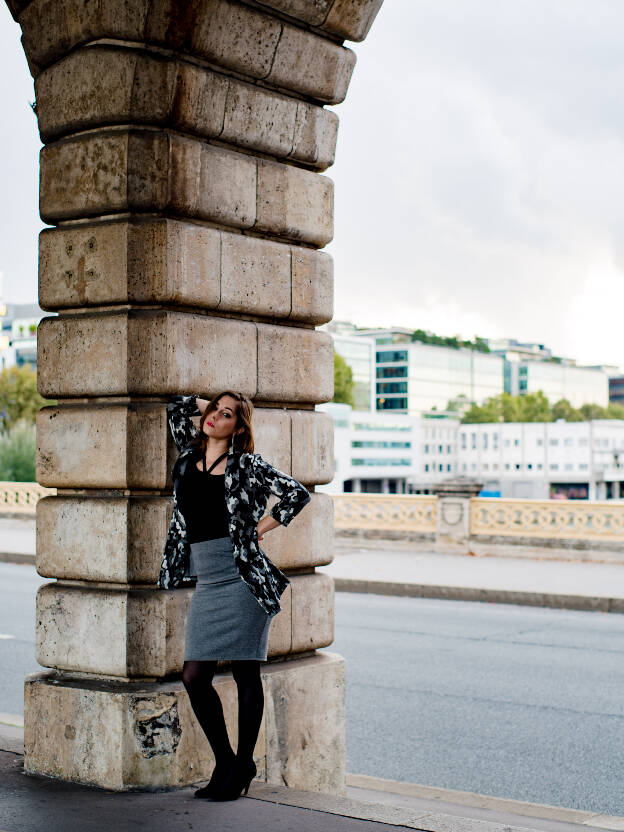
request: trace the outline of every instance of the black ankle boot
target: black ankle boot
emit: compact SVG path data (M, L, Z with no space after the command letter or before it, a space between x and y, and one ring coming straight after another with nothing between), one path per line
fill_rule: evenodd
M235 800L239 798L242 792L247 795L250 783L257 773L257 769L253 759L244 761L240 761L237 757L226 779L215 790L212 795L212 799L216 801L224 801Z
M234 764L235 759L235 755L234 755L226 762L222 761L218 764L215 764L211 778L207 785L195 791L194 798L213 798L215 793L223 784L228 777Z

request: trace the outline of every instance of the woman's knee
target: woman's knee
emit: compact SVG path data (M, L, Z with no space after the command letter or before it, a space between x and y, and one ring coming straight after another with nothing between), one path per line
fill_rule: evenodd
M204 687L211 684L216 670L216 662L210 661L186 661L185 659L182 674L182 681L187 691L200 687Z

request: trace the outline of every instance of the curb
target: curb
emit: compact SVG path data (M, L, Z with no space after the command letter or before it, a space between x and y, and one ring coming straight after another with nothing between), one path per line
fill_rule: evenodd
M448 600L472 601L544 607L562 609L624 613L624 598L599 596L588 596L527 591L427 584L402 583L334 577L335 591L346 592Z

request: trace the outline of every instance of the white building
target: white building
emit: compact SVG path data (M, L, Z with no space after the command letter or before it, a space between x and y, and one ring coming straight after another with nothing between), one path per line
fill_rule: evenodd
M39 320L47 314L36 304L6 304L0 303L0 370L14 365L21 366L28 364L34 369L37 361L37 327Z
M334 481L317 489L331 493L356 492L383 493L430 493L437 481L460 475L473 477L484 483L484 492L495 495L532 499L563 498L624 499L624 420L602 420L576 422L461 424L458 419L430 413L421 417L394 413L364 413L353 411L349 405L326 403L315 407L332 415L335 427L334 454Z
M461 424L458 430L457 473L475 477L484 483L484 490L505 497L541 499L563 497L605 500L624 498L624 420L600 420L581 422L558 422Z
M402 414L395 414L355 411L349 405L334 403L317 404L315 410L329 412L334 420L334 480L329 484L316 486L317 490L333 493L354 492L385 493L407 493L409 481L418 475L421 464L421 452L420 419Z

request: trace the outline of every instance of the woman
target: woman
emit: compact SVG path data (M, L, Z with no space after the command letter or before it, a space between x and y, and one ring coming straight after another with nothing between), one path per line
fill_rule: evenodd
M174 506L159 576L159 587L170 588L183 584L186 578L198 576L187 619L184 663L182 678L195 714L214 751L215 767L209 784L195 792L195 797L232 801L247 791L256 771L253 754L265 705L259 663L266 660L270 620L280 611L280 597L290 580L272 563L258 545L264 533L280 525L287 525L311 499L309 492L298 481L276 469L255 453L252 421L253 405L248 397L238 392L222 391L209 402L194 395L171 397L167 407L169 427L180 452L173 469ZM219 696L211 683L219 660L230 660L238 692L238 746L236 755L230 745ZM281 499L263 517L270 492ZM190 417L201 415L197 430Z

